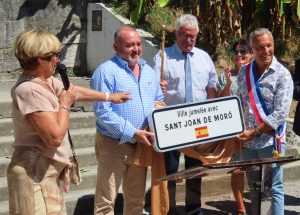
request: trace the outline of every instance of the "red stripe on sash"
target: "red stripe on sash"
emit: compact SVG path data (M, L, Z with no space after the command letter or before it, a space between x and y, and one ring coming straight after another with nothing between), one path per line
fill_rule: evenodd
M263 123L263 121L256 106L254 96L253 94L253 90L250 79L250 70L252 63L249 63L246 68L246 81L248 93L250 103L256 119L258 121L258 125L259 124Z

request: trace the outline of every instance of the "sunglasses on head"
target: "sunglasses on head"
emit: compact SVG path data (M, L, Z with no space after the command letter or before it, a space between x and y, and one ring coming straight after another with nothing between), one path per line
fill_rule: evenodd
M248 50L232 50L231 49L230 54L235 55L242 54L240 55L245 55L250 53L250 51Z

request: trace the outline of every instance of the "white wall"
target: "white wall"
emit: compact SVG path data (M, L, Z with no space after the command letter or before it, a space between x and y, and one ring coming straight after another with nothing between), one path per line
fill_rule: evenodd
M87 17L88 15L87 36L87 69L89 73L93 73L98 66L98 65L111 58L115 53L112 46L113 42L113 36L116 30L123 25L130 23L129 20L122 17L113 13L111 8L106 7L103 3L89 3ZM153 57L158 51L157 46L144 38L153 38L152 35L142 30L138 29L139 34L142 38L143 57L151 67L152 66ZM102 13L102 31L92 31L92 11L101 9Z

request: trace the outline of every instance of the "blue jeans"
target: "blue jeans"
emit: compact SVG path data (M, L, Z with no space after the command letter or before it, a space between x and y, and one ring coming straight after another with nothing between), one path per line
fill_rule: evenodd
M273 164L264 169L269 170L270 174L270 179L271 199L272 197L271 204L271 215L284 215L284 201L283 178L283 168L279 165ZM252 210L252 214L258 214L258 197L259 191L255 191L253 188L253 183L260 180L259 175L257 169L253 168L248 168L246 172L247 175L248 185L250 189L250 193ZM264 158L268 158L272 157L273 146L269 146L264 148L259 149L255 149L243 148L241 155L243 160L247 160ZM285 148L286 148L285 144L282 144L282 155L285 156ZM264 183L265 187L268 187L267 184L268 181L267 178L264 178ZM268 174L265 175L268 176Z

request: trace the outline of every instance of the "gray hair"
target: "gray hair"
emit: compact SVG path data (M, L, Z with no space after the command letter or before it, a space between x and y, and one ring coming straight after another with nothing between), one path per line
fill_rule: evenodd
M268 34L272 39L273 41L273 36L271 32L266 28L259 28L257 29L252 32L251 33L249 38L250 46L252 46L255 39L259 36L266 34Z
M180 28L183 26L196 28L198 34L199 30L199 27L197 18L193 15L189 14L185 14L183 15L176 20L175 28L175 32L176 34L178 33Z

